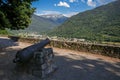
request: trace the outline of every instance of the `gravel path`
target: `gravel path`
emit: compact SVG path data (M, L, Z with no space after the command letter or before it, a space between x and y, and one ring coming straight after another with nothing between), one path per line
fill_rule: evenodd
M103 56L99 55L92 54L84 52L81 52L70 50L55 48L53 48L55 55L55 63L58 67L58 69L51 75L46 79L44 80L120 80L120 59L117 59ZM12 41L7 38L3 37L0 37L0 80L40 80L39 78L26 73L16 72L15 71L15 65L12 61L15 55L18 50L27 46L31 44L27 43L17 43Z

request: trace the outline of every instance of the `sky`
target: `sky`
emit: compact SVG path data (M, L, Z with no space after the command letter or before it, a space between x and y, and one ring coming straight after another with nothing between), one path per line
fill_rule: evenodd
M116 0L40 0L36 1L32 3L32 7L35 7L36 9L35 14L39 15L54 14L62 14L68 17L71 17L73 15L77 14L77 13L92 9L93 9L99 6L104 5L110 2L114 1Z

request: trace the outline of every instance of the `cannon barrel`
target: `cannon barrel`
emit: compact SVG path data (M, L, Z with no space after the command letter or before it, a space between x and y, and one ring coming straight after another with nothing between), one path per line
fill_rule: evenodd
M16 53L15 59L13 59L13 62L16 63L23 63L27 62L34 56L34 52L40 50L42 50L46 45L50 43L50 41L47 37L47 39L43 40L39 43L29 46L21 50Z

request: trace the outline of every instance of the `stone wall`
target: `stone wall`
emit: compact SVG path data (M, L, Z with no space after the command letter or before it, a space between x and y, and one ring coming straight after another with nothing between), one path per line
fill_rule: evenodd
M70 49L78 51L89 52L94 54L98 54L111 57L119 58L120 60L120 46L108 45L103 44L105 45L102 44L92 44L84 43L70 42L56 41L51 41L50 47L51 46L60 48L69 49Z
M118 58L120 59L120 46L111 45L103 44L96 44L84 43L80 42L82 43L73 42L69 42L61 41L51 40L50 46L55 47L66 49L70 49L78 51L91 52L89 53L99 54L111 57ZM40 41L40 39L34 39L24 38L20 38L19 40L20 42L24 42L35 43Z

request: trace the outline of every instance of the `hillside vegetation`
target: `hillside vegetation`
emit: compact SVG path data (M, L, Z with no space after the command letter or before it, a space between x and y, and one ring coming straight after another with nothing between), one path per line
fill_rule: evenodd
M26 29L25 30L25 31L30 32L36 32L40 33L54 28L54 27L58 26L58 25L49 20L39 16L35 15L33 15L32 18L32 22L28 28Z
M106 5L101 6L96 8L95 9L86 11L78 14L72 17L63 24L49 33L49 34L53 36L53 35L61 37L74 38L82 38L93 41L95 40L96 41L107 41L120 42L120 0L113 2Z

